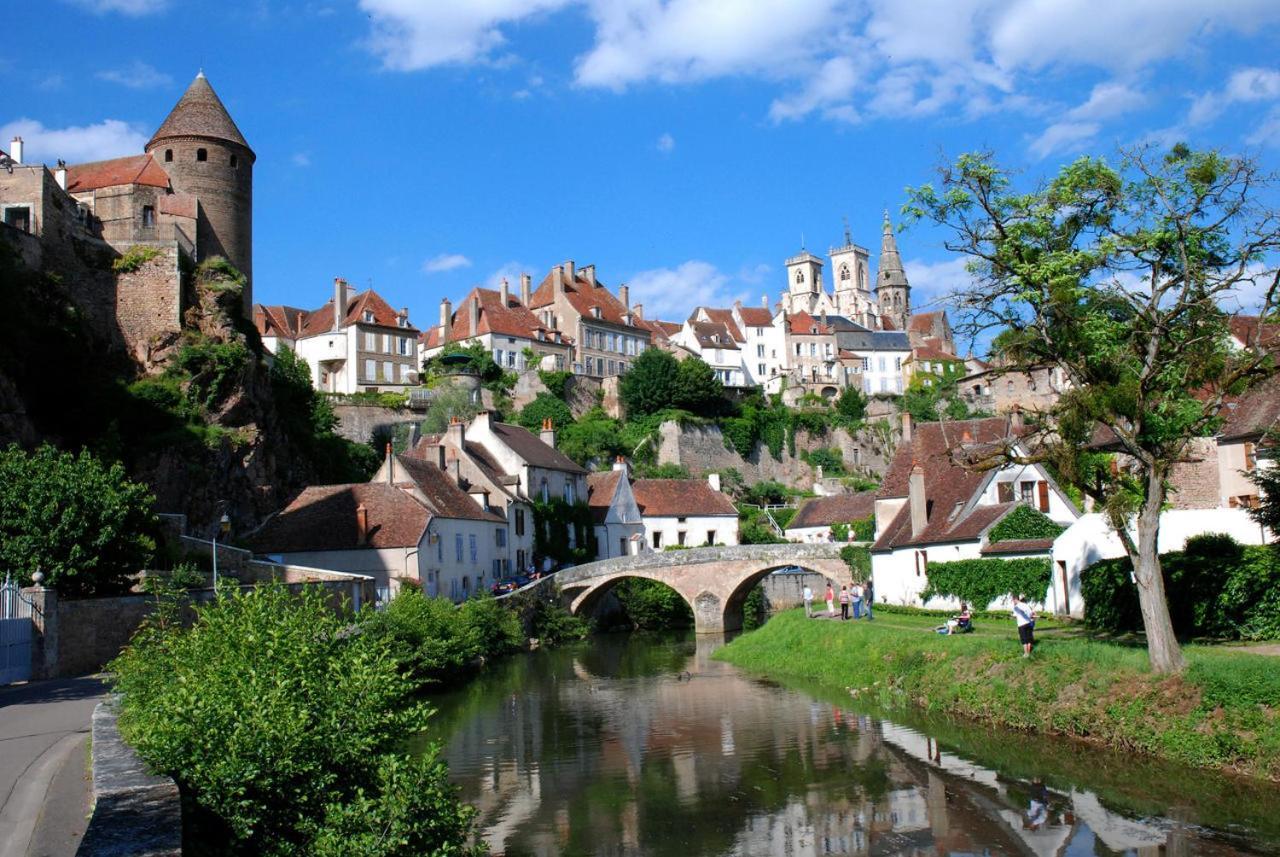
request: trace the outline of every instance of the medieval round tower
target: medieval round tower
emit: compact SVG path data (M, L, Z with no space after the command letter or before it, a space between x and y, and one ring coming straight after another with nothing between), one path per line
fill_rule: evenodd
M199 217L195 239L197 257L202 260L215 255L225 256L247 279L243 297L246 317L252 315L252 173L256 157L201 70L144 149L168 173L174 192L191 194L199 200Z

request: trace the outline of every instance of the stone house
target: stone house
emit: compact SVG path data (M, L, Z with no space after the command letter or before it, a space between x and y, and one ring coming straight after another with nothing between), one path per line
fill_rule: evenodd
M454 343L465 347L477 342L491 354L498 365L509 371L522 372L530 369L565 370L573 363L573 340L554 328L548 327L527 307L530 296L528 275L522 275L521 295L519 299L510 294L507 281L503 280L499 290L474 288L454 311L448 298L441 301L439 324L424 331L419 338L419 364L441 352L446 344ZM533 352L534 360L530 364L525 352Z
M878 599L890 603L921 606L921 594L927 584L929 563L988 557L1048 556L1053 540L988 543L990 529L1021 504L1030 505L1065 527L1075 521L1081 514L1043 466L1008 464L985 470L967 468L962 462L979 460L1005 445L1017 452L1023 452L1019 439L1024 433L1018 411L1008 417L926 423L914 427L908 414L902 416L902 439L875 499L876 540L871 548L873 577Z
M350 394L362 391L402 391L418 384L420 367L417 348L418 331L410 322L407 308L396 311L372 289L354 294L345 279L335 277L333 297L320 308L308 311L281 305L255 305L253 320L266 349L274 354L282 347L288 348L308 363L315 388L324 392Z
M557 330L573 341L574 349L572 369L574 373L600 378L624 374L627 368L652 342L652 331L641 323L641 315L631 307L628 286L622 285L616 297L597 279L594 264L578 270L570 260L553 268L526 304L548 329Z
M636 479L631 482L631 491L642 518L646 542L652 550L660 551L669 546L735 545L739 543L738 512L731 499L720 491L718 474L710 474L707 479Z
M624 459L619 458L610 471L591 473L588 477L588 505L591 510L598 549L597 554L600 559L633 555L647 548L644 521L632 490L628 468Z
M921 344L913 346L909 357L904 364L904 374L907 385L918 384L929 386L955 381L957 382L966 375L966 364L964 359L957 356L944 348L940 340L930 337Z
M1060 367L1038 367L1027 372L1003 370L998 364L980 364L975 360L975 369L957 380L960 395L971 408L997 414L1007 413L1015 408L1031 411L1047 411L1055 405L1063 392L1070 388L1070 381Z
M851 494L839 494L805 500L785 527L784 534L789 541L797 542L832 541L832 524L847 524L874 516L876 491L866 491Z

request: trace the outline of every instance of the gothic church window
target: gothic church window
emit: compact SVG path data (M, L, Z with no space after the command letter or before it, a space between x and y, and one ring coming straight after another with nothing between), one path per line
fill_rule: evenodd
M849 269L847 265L842 265L840 273L840 277L841 281L848 281L850 278L850 273Z
M796 274L795 281L798 284L804 283L804 274L802 270L798 270Z

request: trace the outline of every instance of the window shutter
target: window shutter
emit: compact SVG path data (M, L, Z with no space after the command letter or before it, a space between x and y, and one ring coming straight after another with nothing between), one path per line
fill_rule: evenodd
M1041 481L1038 483L1039 495L1039 510L1044 513L1049 512L1049 487L1047 481Z

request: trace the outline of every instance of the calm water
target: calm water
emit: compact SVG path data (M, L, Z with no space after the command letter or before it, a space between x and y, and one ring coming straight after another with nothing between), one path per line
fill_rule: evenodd
M937 722L892 721L853 709L849 699L760 681L711 658L716 640L622 635L595 639L588 644L513 659L457 693L439 696L432 731L466 800L478 807L480 833L496 855L691 855L1177 855L1280 854L1280 790L1053 742Z

